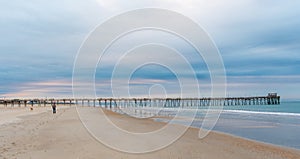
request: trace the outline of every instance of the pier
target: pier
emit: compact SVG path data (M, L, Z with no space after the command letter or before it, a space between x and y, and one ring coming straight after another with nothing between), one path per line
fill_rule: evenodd
M214 98L104 98L88 99L89 98L76 99L72 98L52 99L0 99L0 105L7 107L12 106L10 107L33 106L46 106L50 105L54 103L61 105L68 105L97 106L106 108L121 107L163 107L167 108L186 107L216 106L229 106L264 105L280 105L280 96L277 95L277 93L270 93L266 96L244 97L236 97Z

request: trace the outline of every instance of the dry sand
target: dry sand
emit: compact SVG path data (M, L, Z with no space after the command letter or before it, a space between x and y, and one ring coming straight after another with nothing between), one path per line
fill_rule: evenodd
M100 143L92 137L84 127L79 119L75 108L62 109L58 106L58 114L52 115L50 107L42 109L38 114L28 116L28 113L24 113L24 110L20 110L22 117L17 122L13 122L0 125L0 158L7 159L19 158L22 159L73 159L77 158L86 159L98 159L102 158L107 159L116 158L120 159L135 158L146 158L150 159L157 158L182 159L190 159L194 158L199 159L273 159L295 159L300 158L300 150L289 149L252 141L224 134L212 132L205 139L198 139L198 129L194 128L189 128L187 132L178 140L166 148L154 152L143 154L129 154L113 150ZM141 132L154 130L164 126L166 124L155 122L149 119L138 119L106 111L111 120L116 124L125 129L131 131L137 131ZM92 113L97 113L100 108L86 108ZM16 110L11 117L16 116ZM3 114L8 114L1 110Z

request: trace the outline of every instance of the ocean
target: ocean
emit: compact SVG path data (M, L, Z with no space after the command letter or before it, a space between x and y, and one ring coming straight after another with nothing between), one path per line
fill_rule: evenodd
M285 101L278 105L262 105L240 106L224 106L219 118L216 124L213 129L215 131L226 133L236 136L271 144L287 147L298 149L300 149L300 101ZM200 107L195 119L191 126L196 127L201 127L204 116L203 110L208 109L208 107ZM185 124L184 118L180 121L175 121L175 123L181 124ZM155 120L159 121L168 122L166 118L160 119L160 118ZM185 113L184 117L190 117L189 113Z

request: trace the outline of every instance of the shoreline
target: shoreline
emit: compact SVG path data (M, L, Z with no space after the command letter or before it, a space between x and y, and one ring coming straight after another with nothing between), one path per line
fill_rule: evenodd
M229 136L236 138L241 138L239 139L246 140L252 142L256 142L260 144L263 144L267 146L272 146L280 148L296 150L296 151L300 151L300 149L299 149L292 147L281 145L274 144L266 142L253 139L237 135L229 133L216 130L212 130L209 132L218 133L216 134L221 134ZM174 117L166 116L153 116L155 117L146 118L144 119L149 119L155 122L164 123L169 123L166 121L160 119L171 119ZM117 112L115 112L111 110L106 110L117 114L124 115L131 117L127 114L121 114ZM201 128L194 126L190 125L189 128L194 128L199 130ZM184 124L176 123L173 124L178 125L185 126ZM180 117L178 118L183 118L184 120L184 117Z
M299 113L280 113L255 111L251 110L246 111L234 110L228 109L230 110L223 110L219 117L218 121L213 129L213 131L229 134L235 136L264 143L278 146L291 148L299 150L300 148L300 138L297 137L300 132L300 127L299 123L300 119ZM191 126L198 128L200 128L204 117L202 113L199 113L199 117L195 118L193 123ZM183 125L186 125L184 119L180 120L176 120L175 123ZM168 120L162 119L157 118L157 121L164 122L169 122ZM186 118L191 121L191 116L189 118L187 114ZM297 104L292 107L296 107L298 112ZM273 111L270 108L269 111ZM298 114L296 115L290 115L292 114Z
M300 158L300 150L296 149L281 147L277 146L250 140L229 134L212 131L208 136L203 139L198 139L197 135L199 128L190 127L181 137L172 144L160 150L145 154L133 154L123 153L109 148L93 139L84 127L81 122L74 107L66 109L58 109L58 114L53 115L50 111L39 114L30 115L21 117L22 121L18 123L12 123L0 127L0 143L2 148L0 150L0 158L52 158L112 158L210 158L214 159L219 158L276 158ZM111 119L116 123L130 130L148 130L160 128L166 124L161 122L153 121L153 119L138 119L122 115L108 110L104 110ZM83 108L88 110L88 113L97 113L100 108Z
M228 133L215 130L211 130L214 132L220 134L222 134L234 137L235 138L240 138L244 140L247 140L251 142L256 142L260 144L263 144L267 146L271 146L285 149L289 149L297 151L300 151L300 149L299 149L292 147L285 146L281 145L278 145L270 143L265 142L252 139L236 135Z
M30 106L26 107L0 107L0 127L4 125L7 125L19 122L22 122L22 118L28 116L35 115L47 112L51 113L53 111L52 110L51 106L37 106L33 108L36 108L32 111L29 110ZM268 145L282 148L286 148L296 150L300 150L300 149L294 148L294 147L276 144L266 142L253 139L234 134L216 130L211 130L211 132L213 132L243 139ZM161 120L159 119L172 119L172 116L153 116L155 117L146 118L144 119L149 119L155 122L163 123L167 123L167 121ZM3 114L1 113L5 113L11 111L21 111L19 110L24 110L25 112L11 117L8 119L3 120ZM123 116L124 115L128 117L132 117L130 115L126 114L119 113L111 110L98 107L93 107L96 108L103 109L103 110L118 114ZM76 106L57 105L59 109L66 109L76 107ZM193 128L200 129L199 127L193 126L191 124L190 128ZM182 125L184 124L176 123L174 124L178 125ZM231 112L231 110L228 111Z
M261 144L270 145L268 146L273 146L281 148L297 150L299 151L300 149L299 149L292 147L281 145L274 144L266 142L253 139L237 135L229 133L216 130L210 130L210 132L214 132L215 133L227 135L233 137L242 139L247 140L252 142L256 142ZM165 117L161 116L163 117L159 117L149 118L151 119L155 122L167 123L167 121L164 121L159 119L171 118L172 117ZM199 130L201 128L194 126L190 125L192 126L188 126L191 128L194 128ZM180 125L185 126L185 125L177 123L175 123L173 124ZM159 121L157 120L161 120Z

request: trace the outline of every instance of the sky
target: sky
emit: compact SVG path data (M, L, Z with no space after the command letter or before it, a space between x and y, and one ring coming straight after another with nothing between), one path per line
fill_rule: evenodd
M226 70L227 88L226 96L248 96L265 95L269 92L277 92L284 99L300 99L300 1L258 0L245 0L241 1L231 0L220 1L216 0L207 1L203 0L134 0L129 2L120 0L54 0L50 1L42 0L12 0L8 1L0 1L0 83L0 98L53 97L72 97L72 72L77 53L85 39L95 27L112 17L130 10L145 8L160 8L175 11L188 17L200 25L207 32L218 48ZM98 97L108 97L113 95L111 81L113 67L112 62L121 57L125 50L138 44L153 42L166 45L179 51L191 64L196 73L202 96L210 96L210 81L209 72L203 60L192 47L173 35L162 32L149 30L147 31L135 32L119 40L108 50L106 55L96 69L95 76L96 93ZM171 96L178 96L180 88L176 75L169 69L161 65L149 64L137 69L131 77L129 83L124 82L124 78L121 74L114 77L118 90L123 90L129 86L130 93L134 96L163 96L167 94ZM179 72L185 80L188 88L193 88L192 80L193 75L178 63L175 70ZM127 65L148 55L137 55L133 58L128 59ZM168 60L177 63L176 59L168 58ZM192 97L193 93L187 95Z

